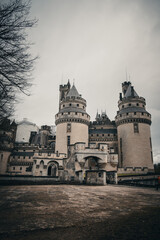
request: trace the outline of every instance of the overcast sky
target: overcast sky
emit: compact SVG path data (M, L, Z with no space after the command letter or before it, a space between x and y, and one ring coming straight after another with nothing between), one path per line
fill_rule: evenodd
M29 39L35 43L32 49L33 55L40 55L35 67L33 78L33 86L31 90L32 95L28 97L23 96L21 101L17 106L15 118L19 121L26 117L31 121L40 126L44 124L50 125L54 125L55 121L55 115L58 111L59 85L64 84L70 79L72 84L75 78L75 84L78 91L87 101L87 111L93 121L97 111L106 110L108 117L113 121L118 109L117 103L121 89L121 83L126 80L126 68L131 81L134 86L137 93L146 99L147 105L147 109L152 115L152 125L151 129L152 133L154 156L155 161L160 161L160 129L159 125L160 121L160 37L160 0L55 0L32 0L31 17L39 19L37 27L32 29L29 33Z

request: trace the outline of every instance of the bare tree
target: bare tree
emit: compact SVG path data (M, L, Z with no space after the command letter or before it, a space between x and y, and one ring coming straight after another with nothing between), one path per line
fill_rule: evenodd
M17 99L17 93L22 92L27 95L29 95L29 89L31 85L32 73L34 62L37 57L33 58L30 53L30 48L31 44L27 40L27 32L26 30L31 28L38 22L34 19L30 20L29 17L29 13L31 5L29 1L17 0L13 0L6 4L0 3L0 121L7 117L9 117L13 114L14 110L14 105Z

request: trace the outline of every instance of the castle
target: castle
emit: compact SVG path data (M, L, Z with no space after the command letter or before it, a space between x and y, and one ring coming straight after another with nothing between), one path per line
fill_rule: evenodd
M130 82L125 81L122 85L122 92L119 97L117 114L114 121L110 120L105 112L97 113L95 121L91 122L90 117L86 110L87 102L78 92L74 84L71 88L69 80L68 83L60 86L59 91L59 110L55 117L56 131L56 135L51 131L51 127L45 125L40 129L34 124L25 119L17 125L15 122L10 123L9 119L1 123L0 130L0 175L47 177L53 178L58 181L65 182L75 181L75 182L91 184L100 184L104 185L108 182L117 182L117 174L145 174L154 171L153 162L150 128L151 122L151 114L146 111L146 104L145 99L137 94Z

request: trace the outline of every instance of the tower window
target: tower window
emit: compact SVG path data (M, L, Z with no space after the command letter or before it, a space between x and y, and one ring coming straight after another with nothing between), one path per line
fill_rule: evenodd
M128 106L131 106L131 104L128 104Z
M122 108L124 108L124 105L122 105Z
M70 112L68 112L68 115L70 115Z
M138 106L139 106L139 103L135 104Z
M70 106L72 106L71 102L69 105Z
M151 158L153 164L153 155L151 150Z
M134 133L139 133L139 130L138 123L133 123L134 129Z
M150 146L152 150L152 142L150 137Z
M67 145L70 145L70 136L67 136Z
M77 104L77 107L79 107L79 104Z
M120 138L120 166L123 167L123 158L122 145L122 138Z
M77 112L75 112L75 115L77 115Z
M142 114L143 115L144 115L143 111Z
M71 123L67 123L67 132L71 132Z
M65 107L65 105L62 106Z
M136 115L136 112L134 112L134 115Z

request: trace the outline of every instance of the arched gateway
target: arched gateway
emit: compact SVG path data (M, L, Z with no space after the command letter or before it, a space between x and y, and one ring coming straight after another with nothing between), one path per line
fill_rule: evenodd
M49 164L48 169L48 176L57 177L58 175L58 164L57 164L54 162L53 162Z

